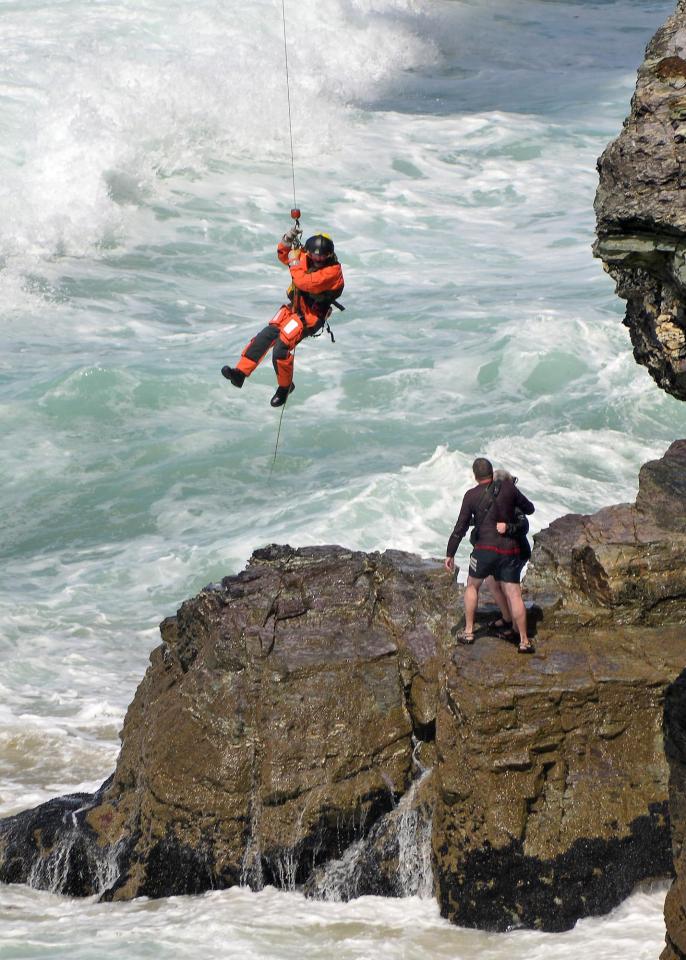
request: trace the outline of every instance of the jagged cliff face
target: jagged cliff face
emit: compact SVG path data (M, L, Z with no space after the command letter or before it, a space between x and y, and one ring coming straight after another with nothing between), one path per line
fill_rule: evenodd
M686 440L641 471L638 502L557 521L540 535L534 551L530 618L539 650L527 658L483 628L471 648L457 644L462 594L440 564L397 552L366 554L337 547L270 547L255 553L246 571L207 588L161 625L162 641L127 713L116 772L95 795L63 798L0 823L0 880L113 899L197 892L239 884L303 885L311 896L395 895L434 889L444 915L459 924L501 930L520 925L557 931L614 906L642 879L669 874L671 853L667 811L668 769L662 747L663 693L683 669L686 538L683 515Z
M630 113L618 138L608 146L598 162L600 182L596 197L597 239L594 250L616 282L618 295L627 301L625 323L630 331L636 361L646 366L658 385L677 398L686 401L686 0L679 0L675 12L649 43L637 82ZM567 539L572 546L572 562L556 574L557 581L574 591L579 582L588 582L600 600L611 605L628 586L642 594L653 592L650 615L657 624L666 615L683 623L686 618L686 597L668 586L681 576L674 566L683 547L685 518L684 462L679 476L681 509L673 513L673 533L660 560L649 546L638 556L628 578L617 584L603 573L603 555L607 555L605 532L615 519L626 526L627 514L608 515L601 531L589 531L591 544L585 554L572 543L578 530L570 528L565 518L552 525L560 541ZM671 767L670 798L676 879L664 905L668 941L661 960L686 959L686 858L683 851L686 796L686 686L683 678L669 690L665 715L665 744ZM649 537L644 517L637 526L639 538ZM648 505L653 491L645 487L644 506ZM651 512L659 518L659 508Z
M686 0L679 0L676 11L649 43L639 74L631 111L618 138L608 146L598 162L600 182L596 197L597 239L594 250L616 282L618 295L627 301L625 323L629 329L637 362L645 365L659 386L681 400L686 397Z

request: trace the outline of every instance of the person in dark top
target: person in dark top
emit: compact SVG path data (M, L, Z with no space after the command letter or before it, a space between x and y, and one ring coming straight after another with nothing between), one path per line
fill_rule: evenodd
M469 573L464 595L465 627L457 636L461 642L469 644L474 642L474 620L478 602L478 594L483 580L492 575L504 592L515 625L519 634L519 652L531 653L534 649L527 635L526 612L521 594L520 578L522 566L520 543L512 526L515 522L517 509L527 516L534 512L534 505L521 492L512 479L494 481L492 464L486 458L477 458L472 465L477 484L465 493L456 523L447 545L445 565L449 572L454 571L454 556L461 541L472 523L477 531L469 565Z

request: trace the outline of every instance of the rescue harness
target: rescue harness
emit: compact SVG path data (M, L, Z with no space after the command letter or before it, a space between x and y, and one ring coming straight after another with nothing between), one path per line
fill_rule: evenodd
M292 282L288 288L287 295L294 310L307 330L307 326L301 306L303 301L309 306L320 306L324 308L323 315L307 336L316 337L321 336L325 329L331 339L332 343L335 343L335 338L328 320L332 307L344 312L345 308L337 299L342 289L341 287L336 290L319 293L312 293L299 290ZM338 262L334 254L331 262Z

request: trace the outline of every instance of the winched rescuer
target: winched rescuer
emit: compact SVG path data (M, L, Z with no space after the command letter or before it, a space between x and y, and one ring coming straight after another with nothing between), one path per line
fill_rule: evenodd
M318 334L326 324L333 306L343 309L337 301L344 288L343 272L335 253L334 243L328 234L318 233L308 238L304 245L300 244L301 231L296 223L282 238L277 247L277 254L280 261L288 266L291 276L291 283L287 292L289 303L282 305L269 323L247 344L234 368L225 365L220 372L236 387L240 389L271 348L278 386L270 401L272 407L283 406L294 389L293 376L295 347L304 339Z

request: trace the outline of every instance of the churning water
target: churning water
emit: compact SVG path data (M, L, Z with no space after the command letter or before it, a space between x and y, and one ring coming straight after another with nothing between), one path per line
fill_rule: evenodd
M114 766L122 717L157 639L157 622L205 584L241 568L253 548L268 542L335 542L363 549L399 548L442 556L473 457L482 452L513 471L536 504L538 527L569 510L586 511L634 497L638 467L686 432L686 408L661 393L634 360L611 282L591 255L595 160L625 117L645 44L673 7L662 0L287 0L296 193L306 231L331 230L347 274L346 313L335 316L335 345L326 338L303 343L296 358L296 392L287 408L273 477L269 476L279 417L268 405L274 378L267 362L239 393L218 374L282 302L287 273L273 255L293 200L279 0L0 0L0 202L2 578L0 582L0 813L9 814L57 794L99 784ZM662 938L661 890L639 892L609 918L585 921L569 934L488 936L447 926L430 900L311 903L294 893L234 891L152 903L100 906L18 888L1 888L0 957L143 957L532 958L655 958Z

